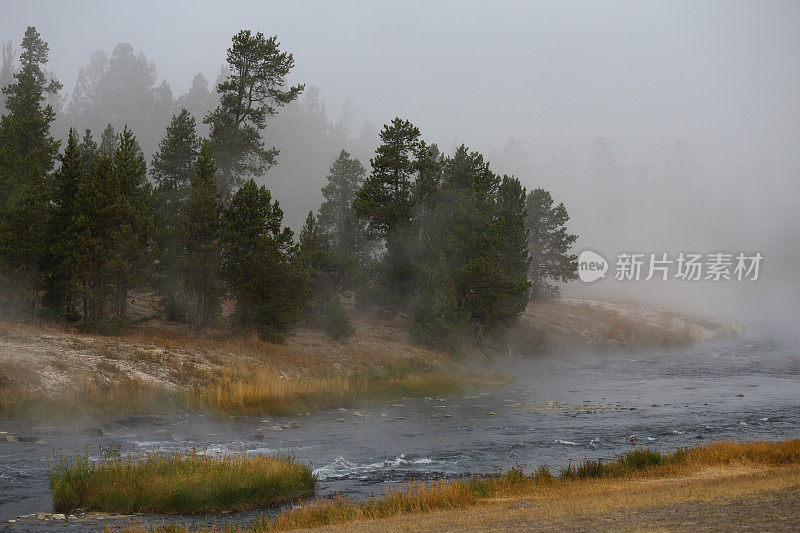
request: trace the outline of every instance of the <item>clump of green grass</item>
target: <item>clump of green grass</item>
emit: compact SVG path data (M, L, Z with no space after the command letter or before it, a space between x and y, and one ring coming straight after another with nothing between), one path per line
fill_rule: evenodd
M121 513L192 513L255 509L308 497L314 495L316 480L309 468L290 457L244 456L212 457L198 454L195 450L171 453L157 451L149 452L142 458L121 455L118 449L105 450L100 460L92 460L87 450L67 456L54 457L50 473L50 486L55 512L69 512L77 509Z
M649 468L676 462L682 455L680 451L667 455L645 448L632 450L609 462L605 462L601 459L595 460L587 460L575 466L571 464L561 470L560 479L577 479L622 476L636 471L645 470Z

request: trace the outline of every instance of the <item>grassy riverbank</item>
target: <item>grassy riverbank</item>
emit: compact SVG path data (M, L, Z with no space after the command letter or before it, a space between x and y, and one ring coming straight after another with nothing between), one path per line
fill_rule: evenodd
M150 452L142 459L124 457L113 451L105 453L99 461L94 461L85 453L55 458L50 473L50 486L55 512L69 512L77 509L118 513L187 513L255 509L308 497L314 494L316 480L308 467L288 457L239 456L229 457L211 457L197 454L192 451L173 453Z
M720 503L732 498L760 492L771 486L777 489L800 487L800 439L780 442L721 442L664 453L643 449L632 450L612 462L590 461L568 467L556 474L543 467L529 474L513 469L501 475L427 483L408 483L365 502L353 502L341 497L316 501L278 514L274 519L263 518L242 531L278 531L329 526L334 529L393 530L469 529L486 530L492 522L487 520L484 512L503 506L499 515L533 510L543 522L570 514L585 512L597 513L639 509L670 503L701 500L711 495ZM169 525L156 531L183 531L180 527ZM440 517L446 517L459 525L449 525Z
M439 396L501 384L511 379L508 375L480 370L486 360L473 367L448 355L411 344L401 320L361 316L355 320L360 332L347 342L333 341L315 330L301 329L284 344L267 343L254 336L240 337L213 330L200 335L161 322L137 327L116 336L87 335L46 324L0 324L0 351L9 356L0 361L0 417L71 418L83 416L113 416L145 412L159 412L169 408L207 408L227 414L287 415L350 406L363 402L408 396Z
M0 417L73 418L83 415L108 416L160 411L169 406L209 408L227 414L287 415L353 405L357 403L403 396L441 396L509 382L510 376L485 371L493 357L530 356L538 352L663 349L737 334L731 325L697 320L672 311L644 308L640 305L571 299L531 304L507 339L495 339L473 348L459 358L416 345L409 338L407 321L400 317L354 313L356 334L346 341L336 341L313 329L300 328L282 344L269 343L252 336L238 336L224 330L210 329L198 334L181 325L152 318L113 336L83 334L62 325L44 322L0 323Z

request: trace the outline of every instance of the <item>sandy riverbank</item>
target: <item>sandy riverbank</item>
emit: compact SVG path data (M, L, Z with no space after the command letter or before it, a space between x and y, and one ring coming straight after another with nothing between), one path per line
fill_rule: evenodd
M673 310L625 302L580 298L530 304L509 336L493 343L492 350L459 359L412 344L403 318L360 314L353 316L357 334L345 342L333 341L314 329L300 328L282 345L267 343L254 337L240 338L215 329L198 336L182 326L153 319L115 336L82 334L54 324L0 322L0 402L7 406L13 399L31 395L55 398L80 391L80 397L107 401L106 395L126 397L129 408L143 397L164 394L189 394L191 401L232 412L265 410L274 412L332 407L383 393L434 395L462 388L504 382L508 377L485 372L486 356L508 351L525 357L539 352L653 349L669 349L736 335L742 331L738 325L692 317Z

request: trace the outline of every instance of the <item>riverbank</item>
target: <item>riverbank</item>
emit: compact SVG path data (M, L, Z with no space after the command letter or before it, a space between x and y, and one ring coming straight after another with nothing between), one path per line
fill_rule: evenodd
M504 474L428 484L414 482L387 491L385 496L354 504L341 497L317 501L279 513L275 518L256 521L251 527L237 531L280 531L324 527L329 531L467 531L558 530L580 528L625 530L653 526L644 520L659 520L669 527L691 527L685 517L676 514L680 509L694 509L695 526L727 529L738 524L738 518L715 512L745 502L751 513L743 517L754 524L789 529L800 524L800 515L792 504L800 499L800 439L777 442L719 442L664 454L641 448L633 450L612 461L588 461L563 469L557 477L544 466L529 474L514 468ZM761 512L758 503L774 500L779 506L770 513ZM172 524L156 530L181 531Z
M487 531L507 532L528 531L725 531L740 530L763 531L796 531L800 524L800 465L776 467L753 471L743 467L707 469L686 478L668 478L656 480L618 480L584 483L567 492L498 498L473 508L404 516L391 519L359 522L326 527L325 531L369 532L374 531Z
M459 358L412 344L403 318L354 313L355 335L347 341L333 341L314 329L300 328L283 344L272 344L252 337L237 337L218 329L196 334L181 326L154 318L114 336L84 334L51 323L0 323L0 412L3 416L110 415L151 411L170 403L188 407L210 408L224 413L288 415L352 405L365 401L404 396L439 396L508 382L513 377L489 371L491 358L500 355L526 356L544 352L650 349L666 349L736 335L741 331L735 325L692 318L677 312L627 303L573 298L530 305L510 334L486 349L479 347Z

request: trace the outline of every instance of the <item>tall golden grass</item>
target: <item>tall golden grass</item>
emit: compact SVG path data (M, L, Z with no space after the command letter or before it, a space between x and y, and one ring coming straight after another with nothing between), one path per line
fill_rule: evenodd
M466 479L448 480L432 483L411 482L396 488L389 488L384 495L364 502L354 502L340 496L314 501L303 506L283 511L274 518L262 518L246 529L235 529L231 531L266 532L339 525L357 521L381 519L423 513L467 508L493 499L561 491L601 478L625 479L678 477L709 467L739 466L770 467L800 464L800 439L779 442L718 442L707 445L681 449L665 454L646 449L635 449L606 464L590 461L564 469L559 477L553 476L545 466L528 475L515 467L504 474ZM185 531L180 527L172 524L157 531Z
M212 457L198 454L193 450L168 454L157 451L150 452L142 459L121 455L118 450L107 450L99 461L92 460L87 452L54 458L49 483L55 510L60 513L78 509L122 513L152 512L161 513L214 512L260 508L314 495L316 480L309 468L290 457L239 456Z
M227 366L191 387L188 394L190 399L196 403L231 414L263 414L282 415L347 406L363 401L404 396L422 396L451 394L464 389L501 384L507 380L505 376L493 373L471 374L460 372L449 373L416 367L410 364L398 364L382 368L360 367L348 373L334 373L288 377L269 366L256 364L234 363Z

